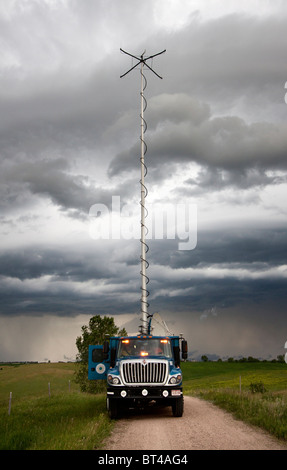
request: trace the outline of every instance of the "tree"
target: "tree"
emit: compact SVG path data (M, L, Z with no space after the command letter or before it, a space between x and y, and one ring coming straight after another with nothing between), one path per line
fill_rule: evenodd
M285 356L283 355L277 355L277 361L281 363L284 363L285 361Z
M113 319L115 318L97 315L89 319L89 326L85 325L81 327L82 335L76 338L76 345L78 350L77 359L77 369L75 375L75 381L80 384L81 391L97 393L98 392L104 391L105 384L105 380L93 381L88 380L88 357L89 345L101 345L110 336L126 336L127 334L126 329L120 329L116 325Z

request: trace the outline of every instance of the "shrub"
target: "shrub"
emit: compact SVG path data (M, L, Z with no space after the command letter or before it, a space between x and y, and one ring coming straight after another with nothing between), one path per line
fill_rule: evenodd
M250 383L249 388L252 393L263 393L267 391L263 383L260 381L261 382Z

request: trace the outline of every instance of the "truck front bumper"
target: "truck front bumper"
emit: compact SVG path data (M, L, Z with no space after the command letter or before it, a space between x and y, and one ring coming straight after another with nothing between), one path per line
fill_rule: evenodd
M154 400L158 401L164 400L168 402L182 396L182 386L152 386L149 385L145 386L129 386L107 387L107 398L115 398L123 400L131 400L149 401Z

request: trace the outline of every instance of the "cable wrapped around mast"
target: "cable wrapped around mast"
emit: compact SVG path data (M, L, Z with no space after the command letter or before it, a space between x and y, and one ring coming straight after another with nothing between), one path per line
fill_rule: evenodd
M142 333L147 333L148 327L148 310L149 304L147 301L147 297L149 296L149 292L146 287L149 282L149 278L146 274L146 269L148 269L149 264L146 259L146 255L149 250L149 248L145 240L146 235L148 234L148 229L145 224L145 220L148 215L148 212L145 206L145 198L147 197L148 191L144 183L144 179L147 174L147 167L144 160L145 155L147 151L147 145L144 138L144 135L147 129L147 124L144 118L144 113L147 107L147 101L144 94L147 84L146 78L143 72L143 63L140 71L142 84L141 89L141 112L140 116L141 120L141 134L140 138L141 144L141 155L140 159L141 167L141 178L140 182L141 188L141 198L140 202L141 208L141 256L140 256L142 268L140 272L142 279L141 291L142 291L141 303L142 323L141 327Z

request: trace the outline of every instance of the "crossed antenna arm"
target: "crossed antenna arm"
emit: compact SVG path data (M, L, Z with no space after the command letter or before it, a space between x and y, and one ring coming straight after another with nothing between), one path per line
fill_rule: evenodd
M120 78L124 77L126 75L134 69L140 64L142 63L158 77L161 79L163 78L152 69L146 62L146 61L164 53L165 51L166 53L166 49L160 52L144 58L144 54L145 52L139 57L136 56L127 52L120 48L121 51L126 54L132 57L137 60L138 60L138 62L126 72L124 74L120 76Z

